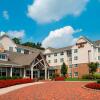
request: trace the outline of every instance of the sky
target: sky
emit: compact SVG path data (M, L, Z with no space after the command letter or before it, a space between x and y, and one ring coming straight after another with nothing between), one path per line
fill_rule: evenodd
M0 35L7 34L12 38L14 37L21 38L23 43L28 41L33 42L41 42L43 47L53 47L57 48L64 47L71 45L73 45L80 36L85 36L90 39L93 40L100 40L100 0L0 0Z

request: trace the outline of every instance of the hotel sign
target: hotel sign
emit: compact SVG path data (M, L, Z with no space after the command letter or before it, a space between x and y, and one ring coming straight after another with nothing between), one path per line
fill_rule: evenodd
M87 42L83 42L79 43L77 43L75 44L79 47L77 48L83 48L84 46Z

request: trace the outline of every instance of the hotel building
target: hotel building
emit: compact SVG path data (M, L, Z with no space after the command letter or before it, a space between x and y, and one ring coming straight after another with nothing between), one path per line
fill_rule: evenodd
M43 51L44 50L41 50L25 46L19 45L14 43L10 37L6 35L4 35L0 37L0 76L10 76L10 77L14 76L29 77L33 79L34 78L41 78L45 79L49 78L55 73L61 74L61 65L62 65L64 61L65 63L68 67L68 71L69 77L76 77L81 78L84 74L88 74L89 73L89 69L87 64L90 62L99 62L100 64L100 41L91 41L85 37L80 37L77 41L75 45L57 49L53 48L48 48ZM100 73L100 67L98 66L97 72Z
M45 79L47 79L48 71L47 73L48 67L48 65L46 61L42 52L43 52L43 51L33 48L25 46L15 44L9 36L5 35L4 35L0 37L0 76L11 76L9 77L15 76L26 77L30 77L31 79L35 78L39 78L41 77Z
M57 48L59 49L52 48L50 47L46 49L44 53L46 57L46 59L50 67L49 68L49 75L52 75L54 73L62 74L60 73L61 69L61 65L62 65L64 61L65 63L68 67L68 71L69 77L76 77L81 78L84 74L88 74L89 72L88 63L91 62L99 62L100 64L100 40L96 41L92 41L88 39L85 37L81 36L76 42L76 44L72 46L70 46L63 48ZM98 66L97 72L100 73L100 66Z

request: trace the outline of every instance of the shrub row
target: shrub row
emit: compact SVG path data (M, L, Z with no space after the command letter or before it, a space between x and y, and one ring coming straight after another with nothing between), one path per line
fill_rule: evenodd
M24 78L26 79L17 79L11 80L13 79L7 80L0 80L0 88L2 88L12 86L14 85L27 83L33 82L33 80L29 78Z
M100 80L97 80L97 83L100 84Z
M94 74L93 76L88 74L84 75L81 77L84 79L100 79L100 74Z
M57 77L56 76L55 81L64 81L65 79L65 77Z
M89 83L85 85L85 87L93 89L97 89L100 90L100 84L98 83Z
M17 76L11 76L13 77L7 76L8 77L4 76L0 76L0 80L4 80L13 79L21 79L23 77Z

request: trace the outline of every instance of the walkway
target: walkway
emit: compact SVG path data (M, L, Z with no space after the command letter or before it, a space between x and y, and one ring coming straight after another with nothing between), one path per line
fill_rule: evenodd
M42 84L37 85L37 84L22 88L23 89L19 89L6 94L0 96L0 100L100 100L100 91L88 90L81 87L87 83L88 82L47 82Z
M29 83L17 85L12 86L4 88L1 88L0 91L0 95L2 95L10 92L15 90L29 86L39 84L45 83L43 82L35 82L33 83Z

